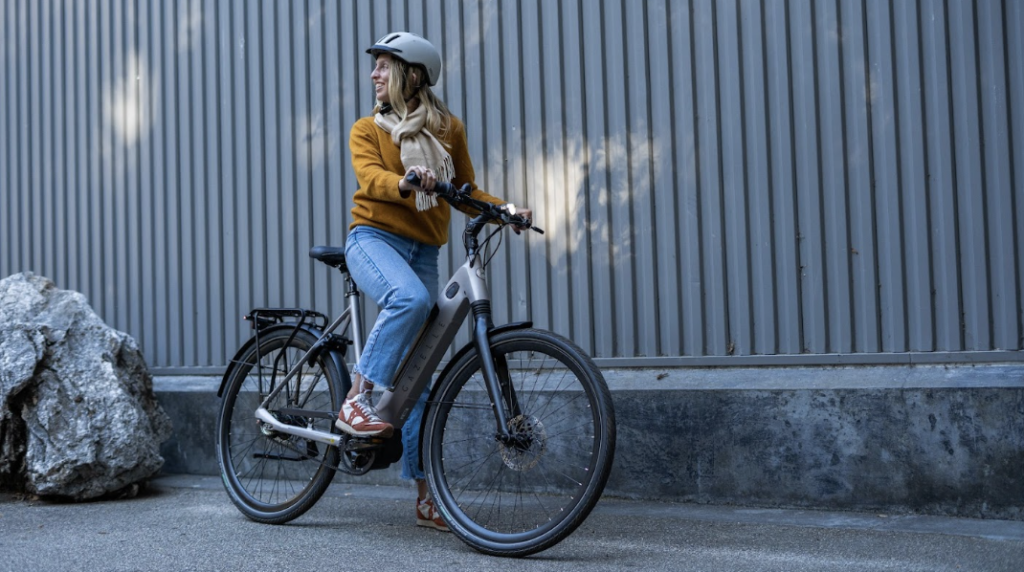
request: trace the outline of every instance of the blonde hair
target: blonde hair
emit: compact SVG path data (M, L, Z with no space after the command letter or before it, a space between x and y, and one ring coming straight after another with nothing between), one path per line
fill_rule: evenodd
M426 113L425 128L436 137L443 138L447 133L451 124L451 113L442 100L434 94L430 87L426 82L426 71L419 65L410 65L397 57L391 57L389 79L387 87L388 94L393 111L399 116L400 120L404 120L408 113L407 101L415 97L419 99L419 105L425 109Z

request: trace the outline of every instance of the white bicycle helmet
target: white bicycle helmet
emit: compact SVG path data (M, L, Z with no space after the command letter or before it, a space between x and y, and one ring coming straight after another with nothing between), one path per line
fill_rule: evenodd
M426 69L430 87L437 84L441 70L441 58L439 52L429 41L418 35L408 32L395 32L383 36L372 46L365 51L375 58L381 53L387 53L408 63L420 65Z

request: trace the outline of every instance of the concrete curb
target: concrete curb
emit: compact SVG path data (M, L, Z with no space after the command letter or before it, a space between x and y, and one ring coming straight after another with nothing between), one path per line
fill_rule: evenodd
M605 370L615 403L618 429L618 450L606 494L628 498L761 507L867 511L1024 520L1024 364L967 365L794 367ZM154 380L158 399L175 424L174 436L164 444L165 473L218 474L213 441L219 402L215 395L219 377L159 377ZM401 484L396 466L358 478L338 474L338 482L391 485Z

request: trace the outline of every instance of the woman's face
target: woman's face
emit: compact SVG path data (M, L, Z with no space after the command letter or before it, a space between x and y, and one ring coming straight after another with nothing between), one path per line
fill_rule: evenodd
M388 92L388 88L392 59L390 55L381 53L376 59L376 65L371 75L371 79L374 85L375 93L377 101L381 103L390 103L390 98Z

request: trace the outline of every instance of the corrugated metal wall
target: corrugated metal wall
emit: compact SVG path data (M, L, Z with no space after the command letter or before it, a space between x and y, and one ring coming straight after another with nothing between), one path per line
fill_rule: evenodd
M446 65L439 92L466 124L481 187L535 209L546 236L508 237L491 275L499 321L528 319L570 336L608 365L909 362L933 360L1021 359L1024 312L1024 3L1009 1L606 0L546 1L96 1L2 0L0 15L0 277L28 269L85 294L108 323L135 336L158 373L218 371L247 333L239 317L255 305L311 305L334 314L342 308L341 282L305 256L311 244L344 243L354 182L347 151L348 127L373 105L365 47L387 31L406 29L424 34L441 48ZM461 246L443 254L442 275L460 258Z

